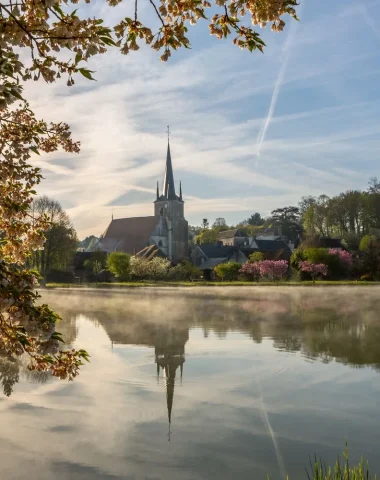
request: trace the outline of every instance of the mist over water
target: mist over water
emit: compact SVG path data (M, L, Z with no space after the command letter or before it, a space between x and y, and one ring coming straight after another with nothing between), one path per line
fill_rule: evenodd
M92 359L73 383L61 382L44 375L27 373L23 361L14 366L0 359L0 380L6 395L0 394L1 429L0 434L0 479L22 479L27 471L29 479L187 479L265 479L267 473L274 479L283 479L288 473L292 479L306 478L305 469L314 453L332 463L348 439L353 461L364 455L374 472L380 473L378 450L380 378L380 289L376 287L338 287L143 288L115 290L64 290L44 291L42 299L64 317L58 328L72 345L88 349Z

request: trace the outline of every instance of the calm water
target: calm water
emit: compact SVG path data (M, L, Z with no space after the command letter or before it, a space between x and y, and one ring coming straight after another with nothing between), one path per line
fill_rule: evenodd
M93 358L74 382L66 383L26 372L24 364L12 365L0 359L0 382L10 397L0 393L0 478L41 480L134 479L164 480L211 479L265 479L267 472L273 479L283 479L287 471L293 480L304 479L309 457L316 454L332 462L348 440L354 461L363 453L375 471L380 474L380 288L276 288L232 289L139 289L127 291L47 291L42 297L65 317L59 329L71 343L89 350Z

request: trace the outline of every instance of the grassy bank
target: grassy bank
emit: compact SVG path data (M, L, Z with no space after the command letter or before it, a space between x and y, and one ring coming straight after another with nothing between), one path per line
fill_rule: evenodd
M50 289L59 288L71 288L75 289L82 288L128 288L151 287L195 287L199 288L206 287L252 287L275 286L279 286L298 287L303 286L308 287L331 286L371 286L380 285L380 282L351 281L347 280L343 281L316 281L314 285L312 281L292 282L294 281L274 282L264 282L254 283L238 281L230 282L178 282L162 281L154 282L150 281L132 282L117 282L107 283L103 282L95 283L84 283L80 284L76 283L48 283L46 287Z

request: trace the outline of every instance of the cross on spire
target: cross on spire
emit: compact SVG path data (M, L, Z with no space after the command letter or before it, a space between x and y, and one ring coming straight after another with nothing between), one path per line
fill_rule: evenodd
M170 139L170 135L171 131L170 133L170 128L168 124L167 128L168 142L169 143Z

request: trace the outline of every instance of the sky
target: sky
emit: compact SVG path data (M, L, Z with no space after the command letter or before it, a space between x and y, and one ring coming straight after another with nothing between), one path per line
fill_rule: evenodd
M365 189L370 177L379 176L380 128L380 0L301 0L298 10L300 23L288 18L284 33L260 30L267 45L264 54L239 50L230 39L218 40L210 36L205 22L188 29L193 49L175 52L167 64L160 62L158 54L146 47L124 57L115 50L91 59L88 67L95 71L96 83L78 77L74 86L69 88L62 83L50 85L39 83L28 83L27 92L33 110L46 120L68 122L75 140L81 140L81 151L78 155L58 152L33 159L34 164L42 168L45 179L37 190L59 201L72 219L80 239L92 234L99 236L107 228L113 214L115 218L152 215L157 181L162 185L167 147L167 124L171 131L171 151L176 185L182 180L186 219L193 225L200 225L203 217L212 223L216 217L224 217L228 224L235 224L257 211L265 216L278 207L297 204L302 196L326 194L331 196L350 189ZM115 8L107 7L104 1L96 0L82 13L103 18L105 24L111 25L124 16L131 5L126 2ZM139 9L143 22L157 24L148 2Z

